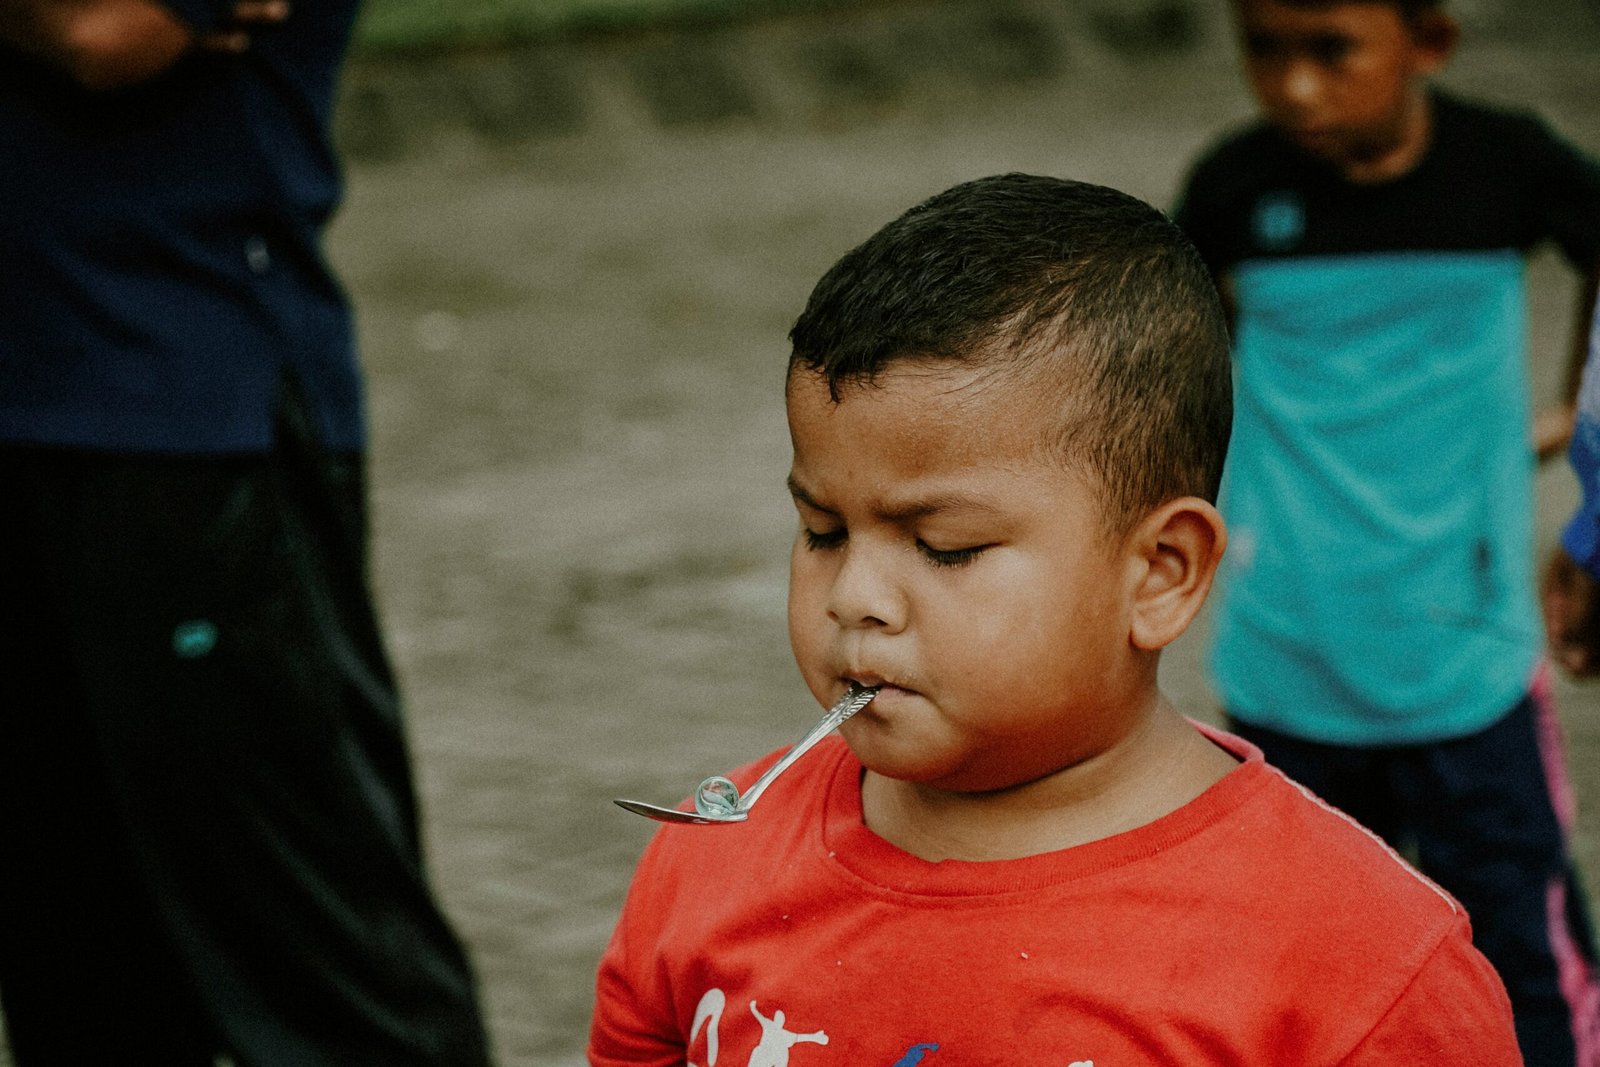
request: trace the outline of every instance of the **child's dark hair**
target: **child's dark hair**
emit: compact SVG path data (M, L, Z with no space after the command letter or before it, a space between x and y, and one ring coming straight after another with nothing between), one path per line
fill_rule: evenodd
M1360 2L1386 4L1398 10L1402 17L1410 19L1427 12L1441 11L1445 5L1445 0L1279 0L1287 6L1299 8L1325 8Z
M790 375L802 369L824 376L836 401L843 385L866 385L895 362L932 359L1015 368L1060 398L1058 444L1065 459L1085 465L1104 487L1104 515L1118 533L1150 509L1178 496L1195 495L1215 501L1231 426L1231 377L1226 326L1212 278L1183 234L1154 207L1106 187L1039 176L1008 174L960 184L916 206L841 258L821 279L791 331Z

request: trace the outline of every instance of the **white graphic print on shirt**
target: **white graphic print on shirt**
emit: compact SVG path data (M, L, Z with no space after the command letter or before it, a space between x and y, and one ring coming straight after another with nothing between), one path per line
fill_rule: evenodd
M825 1046L830 1042L827 1033L821 1030L805 1033L787 1030L787 1014L781 1009L774 1010L771 1016L764 1016L753 999L748 1007L760 1028L760 1037L746 1063L746 1067L790 1067L792 1049L801 1043ZM692 1053L703 1031L705 1036L706 1067L716 1067L720 1049L720 1026L726 1006L726 994L719 988L710 988L700 999L693 1019L688 1046ZM919 1043L910 1047L891 1067L918 1067L929 1053L938 1052L938 1043ZM1095 1067L1091 1059L1070 1062L1067 1067ZM700 1067L693 1059L687 1061L687 1067Z

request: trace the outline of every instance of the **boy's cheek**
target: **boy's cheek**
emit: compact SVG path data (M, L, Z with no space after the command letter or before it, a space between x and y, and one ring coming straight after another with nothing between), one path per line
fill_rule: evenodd
M797 559L791 568L787 600L789 621L792 631L796 626L808 624L815 625L818 620L826 618L826 584L823 576L817 573L815 568Z
M797 663L808 684L815 688L819 677L826 669L825 659L828 651L830 621L822 604L806 596L803 592L791 587L787 609L790 644Z

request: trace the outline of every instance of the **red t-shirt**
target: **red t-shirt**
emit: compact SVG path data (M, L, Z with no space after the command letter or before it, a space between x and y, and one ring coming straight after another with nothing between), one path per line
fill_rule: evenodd
M724 827L664 826L646 850L600 970L589 1054L595 1067L728 1063L738 1067L893 1067L1002 1064L1114 1067L1149 1064L1332 1065L1452 1064L1485 1067L1520 1064L1507 998L1496 973L1471 944L1468 919L1459 905L1371 835L1282 776L1243 741L1207 730L1243 763L1190 804L1141 828L1082 846L1014 861L929 863L898 849L864 827L859 763L838 738L820 745L773 786L750 822ZM748 783L772 757L735 778Z

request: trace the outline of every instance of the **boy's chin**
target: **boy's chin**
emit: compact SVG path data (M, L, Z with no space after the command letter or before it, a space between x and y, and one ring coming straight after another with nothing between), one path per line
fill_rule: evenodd
M880 724L871 724L852 721L844 723L839 732L850 749L866 771L883 778L907 783L928 784L949 772L928 758L928 747L903 736L894 736L894 732Z
M1329 134L1303 134L1285 130L1282 136L1303 155L1335 167L1342 167L1354 161L1351 151L1342 139Z
M925 752L910 752L896 749L892 746L850 743L850 747L865 771L880 778L938 793L964 795L978 795L1002 791L1018 784L1013 773L1002 770L990 772L980 768L958 766L930 760Z

